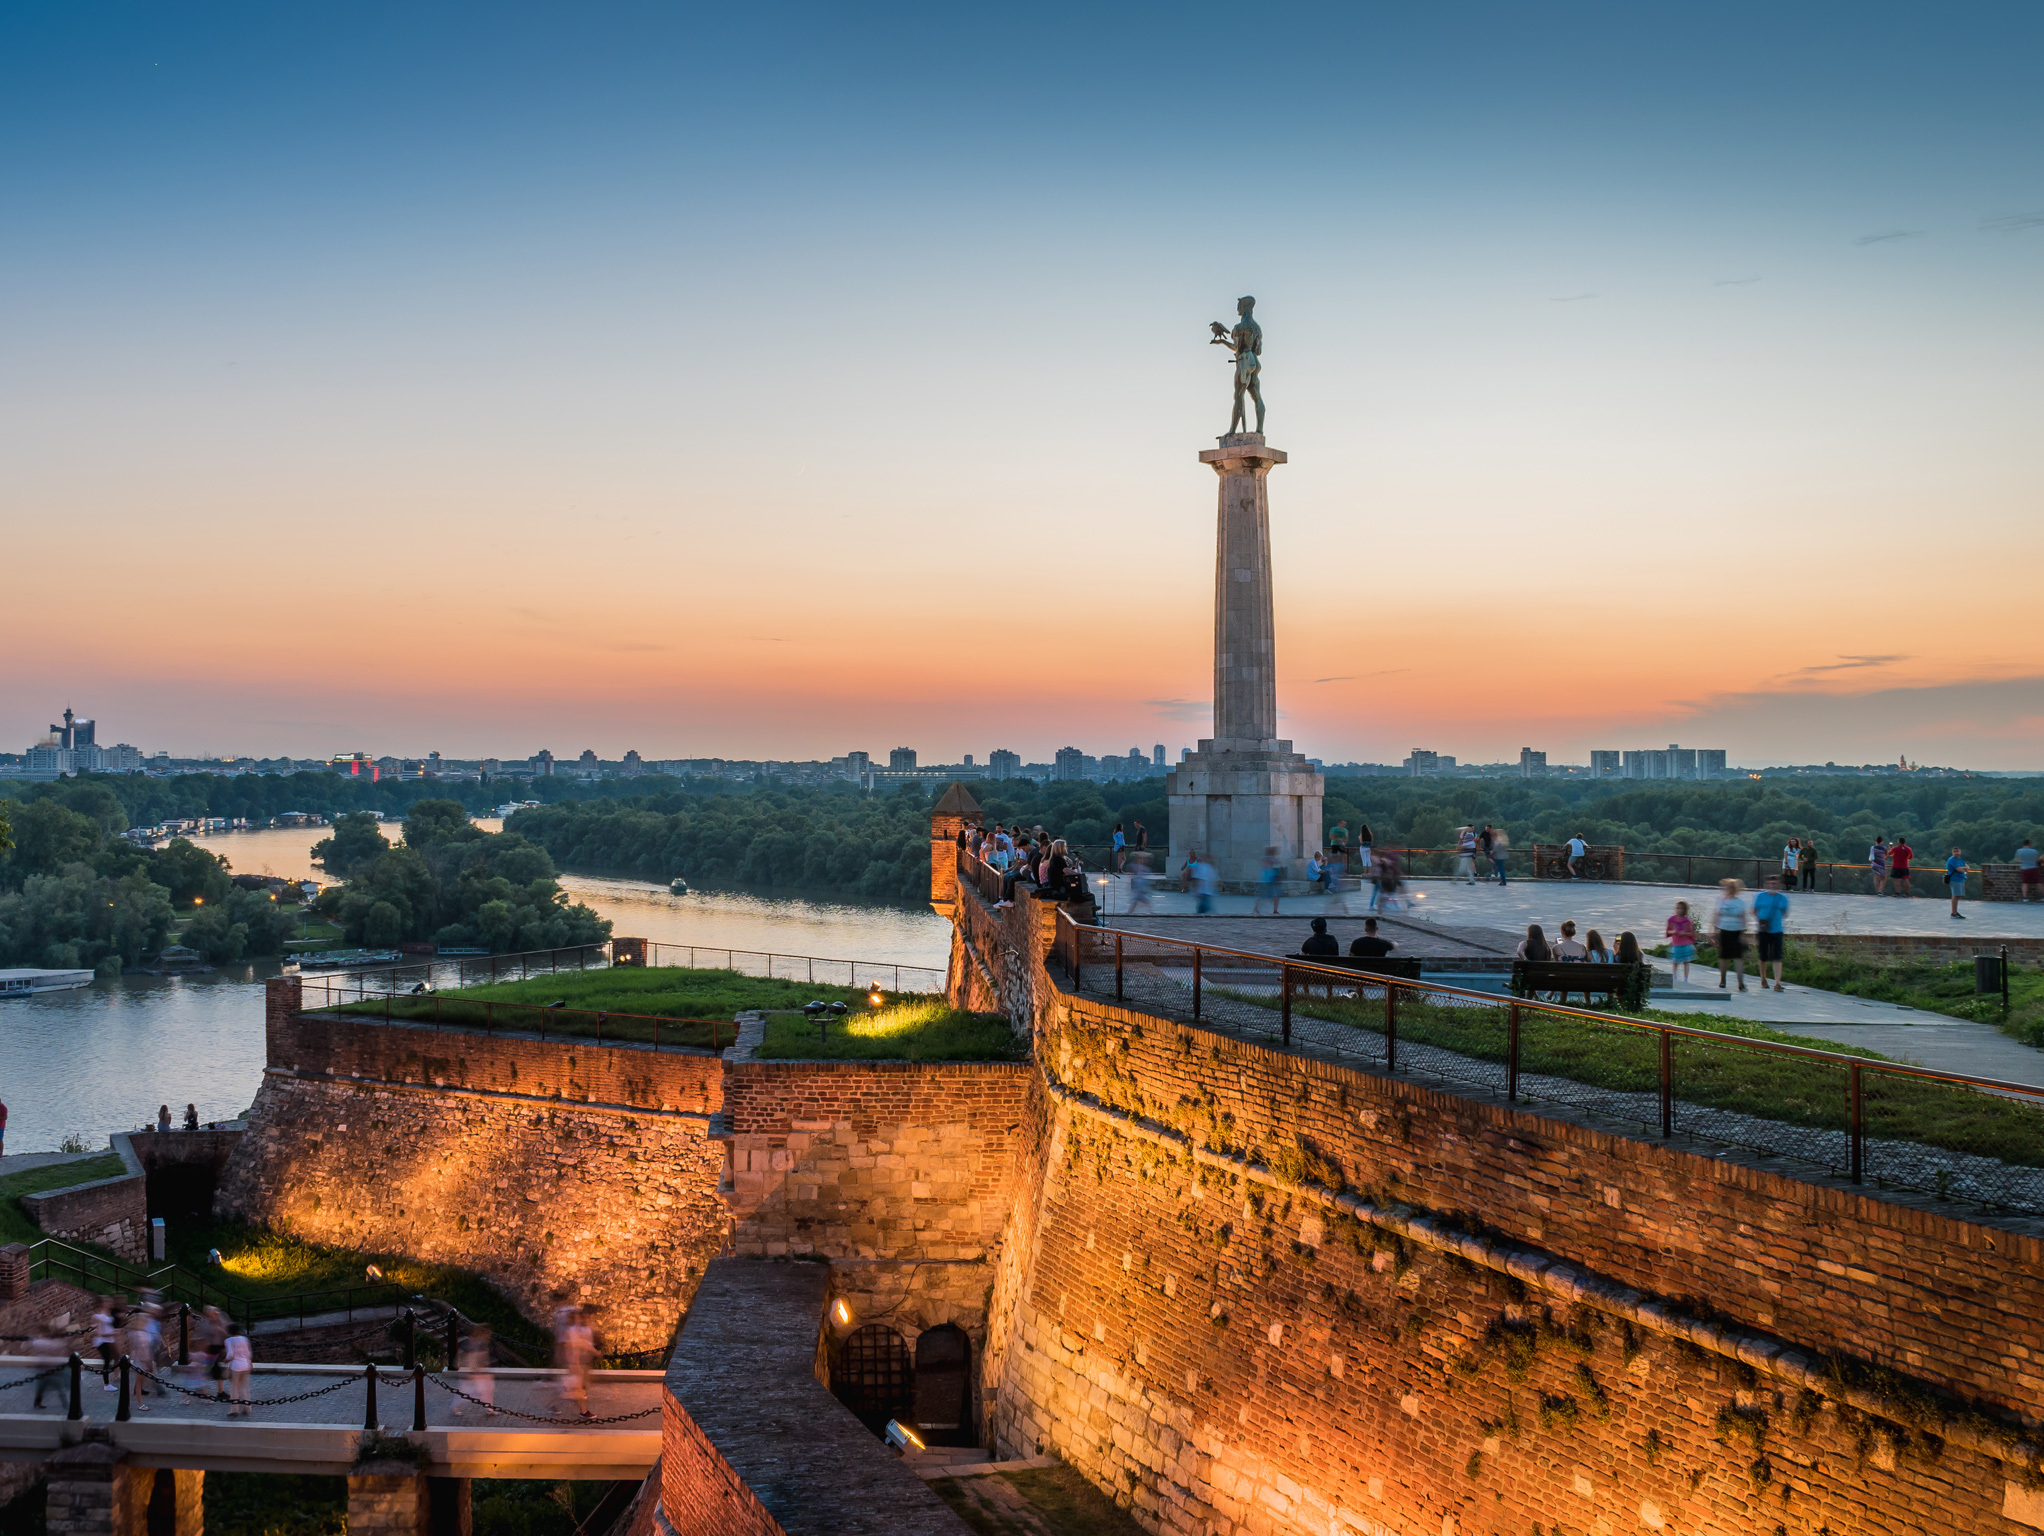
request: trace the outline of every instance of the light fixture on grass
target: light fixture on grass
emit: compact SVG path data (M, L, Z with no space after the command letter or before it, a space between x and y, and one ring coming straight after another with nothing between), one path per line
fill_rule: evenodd
M867 1000L869 1006L876 1009L882 1006L884 1002L884 994L877 980L868 987Z
M886 1442L904 1455L927 1448L914 1429L891 1418L886 1427L885 1436Z

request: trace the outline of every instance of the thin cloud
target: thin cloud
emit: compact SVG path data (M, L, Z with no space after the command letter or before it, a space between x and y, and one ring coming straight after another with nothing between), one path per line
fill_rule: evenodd
M1563 296L1550 296L1550 302L1563 303L1570 303L1594 299L1600 296L1595 292L1583 292L1578 294Z
M1337 676L1317 678L1313 680L1316 684L1321 684L1340 681L1356 680L1354 675L1342 675Z
M1884 666L1911 659L1908 655L1896 654L1892 655L1846 655L1833 663L1808 666L1799 669L1799 674L1815 674Z
M1738 279L1723 279L1714 281L1714 286L1742 286L1754 284L1764 280L1759 276L1751 276Z
M2011 234L2034 228L2044 227L2044 210L1985 218L1980 221L1979 227L1982 232Z
M1342 681L1357 680L1366 677L1378 677L1392 675L1409 671L1409 667L1379 670L1367 674L1353 675L1343 675L1317 678L1312 681L1318 684Z
M1204 700L1172 699L1153 699L1145 701L1146 705L1167 718L1186 721L1206 720L1211 711L1211 702Z
M1877 243L1922 237L1926 232L1922 230L1895 230L1865 234L1856 238L1853 243L1858 246L1865 246Z

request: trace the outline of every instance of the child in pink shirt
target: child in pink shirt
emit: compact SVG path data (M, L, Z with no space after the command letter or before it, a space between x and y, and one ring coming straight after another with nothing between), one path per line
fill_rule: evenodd
M1688 980L1690 963L1694 961L1696 930L1686 901L1677 901L1674 913L1666 922L1665 935L1669 942L1668 956L1671 962L1671 972L1680 979Z

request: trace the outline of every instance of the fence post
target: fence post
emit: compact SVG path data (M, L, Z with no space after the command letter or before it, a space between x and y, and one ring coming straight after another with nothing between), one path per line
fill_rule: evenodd
M2002 999L2002 1008L2005 1015L2008 1011L2010 1006L2010 992L2008 970L2009 963L2007 946L2003 944L2000 948L2000 975Z
M1388 975L1385 980L1386 1071L1395 1071L1396 1033L1396 985Z
M132 1362L128 1355L122 1354L119 1364L119 1380L117 1404L115 1418L117 1422L128 1422L131 1418L131 1382Z
M377 1371L376 1364L372 1361L365 1366L366 1400L363 1428L374 1432L378 1427L376 1399Z
M189 1305L181 1303L179 1309L179 1332L177 1364L181 1367L189 1366Z
M607 1010L598 1010L596 1017L596 1040L599 1046L602 1042L602 1031Z
M1123 1001L1124 995L1123 985L1124 973L1123 939L1121 933L1118 929L1115 933L1115 998L1118 1003Z
M1672 1042L1669 1032L1665 1029L1657 1031L1659 1038L1659 1080L1661 1135L1665 1138L1672 1136L1673 1102Z
M1850 1177L1854 1184L1863 1182L1864 1164L1863 1091L1861 1066L1856 1062L1849 1067L1850 1091Z
M1513 1000L1508 1009L1508 1101L1515 1102L1517 1095L1520 1061L1521 1012L1519 1003Z
M1280 962L1281 1012L1281 1030L1283 1043L1288 1047L1291 1042L1291 998L1290 969L1287 963Z
M69 1355L68 1370L69 1398L66 1417L74 1422L83 1418L82 1399L82 1380L83 1362L81 1356L75 1351Z
M1060 907L1059 912L1059 920L1066 924L1071 934L1071 965L1073 981L1073 991L1083 991L1082 969L1083 937L1075 922Z
M1202 952L1199 946L1193 945L1193 982L1192 986L1193 1000L1192 1010L1195 1021L1201 1019L1202 995Z
M417 1364L417 1330L415 1314L408 1308L401 1314L401 1321L404 1333L404 1350L403 1367L408 1370L415 1368Z
M450 1305L445 1319L446 1325L446 1369L451 1372L455 1369L459 1344L459 1315L457 1310Z
M414 1406L412 1429L417 1432L424 1432L427 1428L425 1389L425 1371L423 1366L415 1364L413 1368Z

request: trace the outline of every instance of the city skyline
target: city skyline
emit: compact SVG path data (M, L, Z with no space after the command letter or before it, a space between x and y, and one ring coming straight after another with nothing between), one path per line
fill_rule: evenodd
M510 757L642 719L644 756L807 757L834 740L919 740L952 761L975 741L1191 743L1210 733L1211 474L1193 460L1227 424L1227 377L1203 327L1248 292L1266 329L1270 441L1292 456L1271 530L1283 733L1323 761L1397 761L1419 740L1484 761L1707 738L1744 762L1925 760L2001 770L2044 766L2044 655L2016 576L2044 551L2035 505L2044 306L2044 111L2023 70L2044 36L2033 9L1988 4L1955 28L1904 6L1863 9L1852 27L1753 5L1695 18L1488 6L1447 15L1286 6L1242 34L1231 11L841 12L365 8L349 20L228 6L189 16L108 4L10 16L0 123L24 151L0 170L11 209L0 382L1 507L18 571L0 717L40 723L65 696L153 751L334 752L392 739ZM1213 58L1235 46L1258 77L1253 123L1215 106ZM1226 200L1246 195L1261 233L1240 241Z

